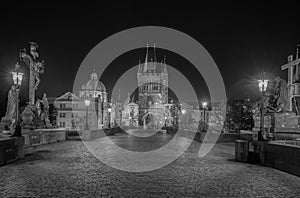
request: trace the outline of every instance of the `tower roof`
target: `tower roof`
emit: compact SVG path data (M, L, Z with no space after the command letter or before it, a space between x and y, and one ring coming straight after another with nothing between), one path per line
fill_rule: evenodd
M154 46L149 48L147 43L147 45L145 59L144 63L140 63L139 61L139 68L138 72L141 73L163 73L167 74L166 64L166 60L164 56L164 60L160 62L157 61L156 54L156 47L154 43Z

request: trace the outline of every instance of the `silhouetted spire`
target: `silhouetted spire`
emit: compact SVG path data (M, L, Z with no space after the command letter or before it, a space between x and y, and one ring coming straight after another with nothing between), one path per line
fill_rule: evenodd
M166 56L164 56L163 65L162 63L163 67L163 73L166 73L167 74L166 61Z
M149 44L147 44L146 46L147 50L146 48L146 54L144 66L144 72L148 71L147 70L148 56L148 50Z
M139 59L138 69L138 73L141 73L142 71L142 69L141 60Z
M156 54L156 46L154 42L153 49L154 47L153 51L154 51L153 57L154 67L154 71L156 71L156 61L157 63Z

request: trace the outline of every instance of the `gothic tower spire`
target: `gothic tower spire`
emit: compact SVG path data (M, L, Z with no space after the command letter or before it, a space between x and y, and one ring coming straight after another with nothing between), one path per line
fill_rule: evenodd
M166 61L166 56L164 56L163 65L163 73L166 73L167 74Z
M141 60L139 59L138 69L138 73L142 73Z
M147 70L148 56L148 50L149 44L147 44L146 46L147 50L146 48L146 54L144 66L144 72L148 71Z
M154 71L156 71L156 60L157 62L156 55L156 46L154 42L153 49L154 47L153 52L154 50L153 57Z

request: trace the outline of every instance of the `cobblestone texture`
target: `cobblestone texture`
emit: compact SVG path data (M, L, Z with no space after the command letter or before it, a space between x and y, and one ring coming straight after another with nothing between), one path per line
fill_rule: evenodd
M300 197L300 177L267 167L244 163L239 163L234 161L234 144L218 144L208 155L203 158L198 158L198 151L201 143L194 141L187 151L182 156L172 163L165 167L154 171L138 173L125 172L109 167L92 156L81 141L68 141L40 147L36 152L15 163L0 167L0 197ZM126 139L123 135L111 137L113 141L126 147ZM138 145L139 140L135 139ZM152 145L154 141L149 141Z

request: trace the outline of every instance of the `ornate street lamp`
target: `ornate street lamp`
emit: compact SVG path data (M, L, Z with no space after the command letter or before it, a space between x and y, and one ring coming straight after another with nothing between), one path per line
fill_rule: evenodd
M267 89L268 83L269 81L264 79L262 80L258 80L258 84L259 90L261 93L265 93Z
M187 112L185 111L187 110L183 109L181 110L182 114L185 114Z
M264 99L265 93L267 89L268 83L269 81L265 79L264 78L264 72L262 75L262 80L258 80L258 85L259 91L261 94L261 107L260 111L261 113L260 126L260 130L258 132L258 141L260 141L264 140L263 136L264 130L265 132L264 123Z
M108 119L108 126L110 129L111 125L111 115L112 109L110 106L108 109L109 116L108 114L109 121Z
M166 115L164 118L164 127L166 127L167 123L167 121L168 117Z
M104 99L102 95L97 97L100 97L101 107L101 127L103 130L104 124Z
M20 123L19 122L19 90L21 86L22 81L24 73L22 73L20 69L20 65L17 63L15 66L15 67L14 71L11 72L13 80L14 85L16 89L16 119L15 123L16 123L15 127L15 131L13 135L14 136L22 136Z
M205 113L206 114L207 103L208 102L204 101L203 100L202 105L204 115L203 118L204 124L206 122L205 115L206 117Z
M86 117L85 130L89 130L88 121L88 109L90 105L90 100L89 99L85 99L84 101L86 108Z
M132 118L133 117L129 116L129 126L132 126Z

